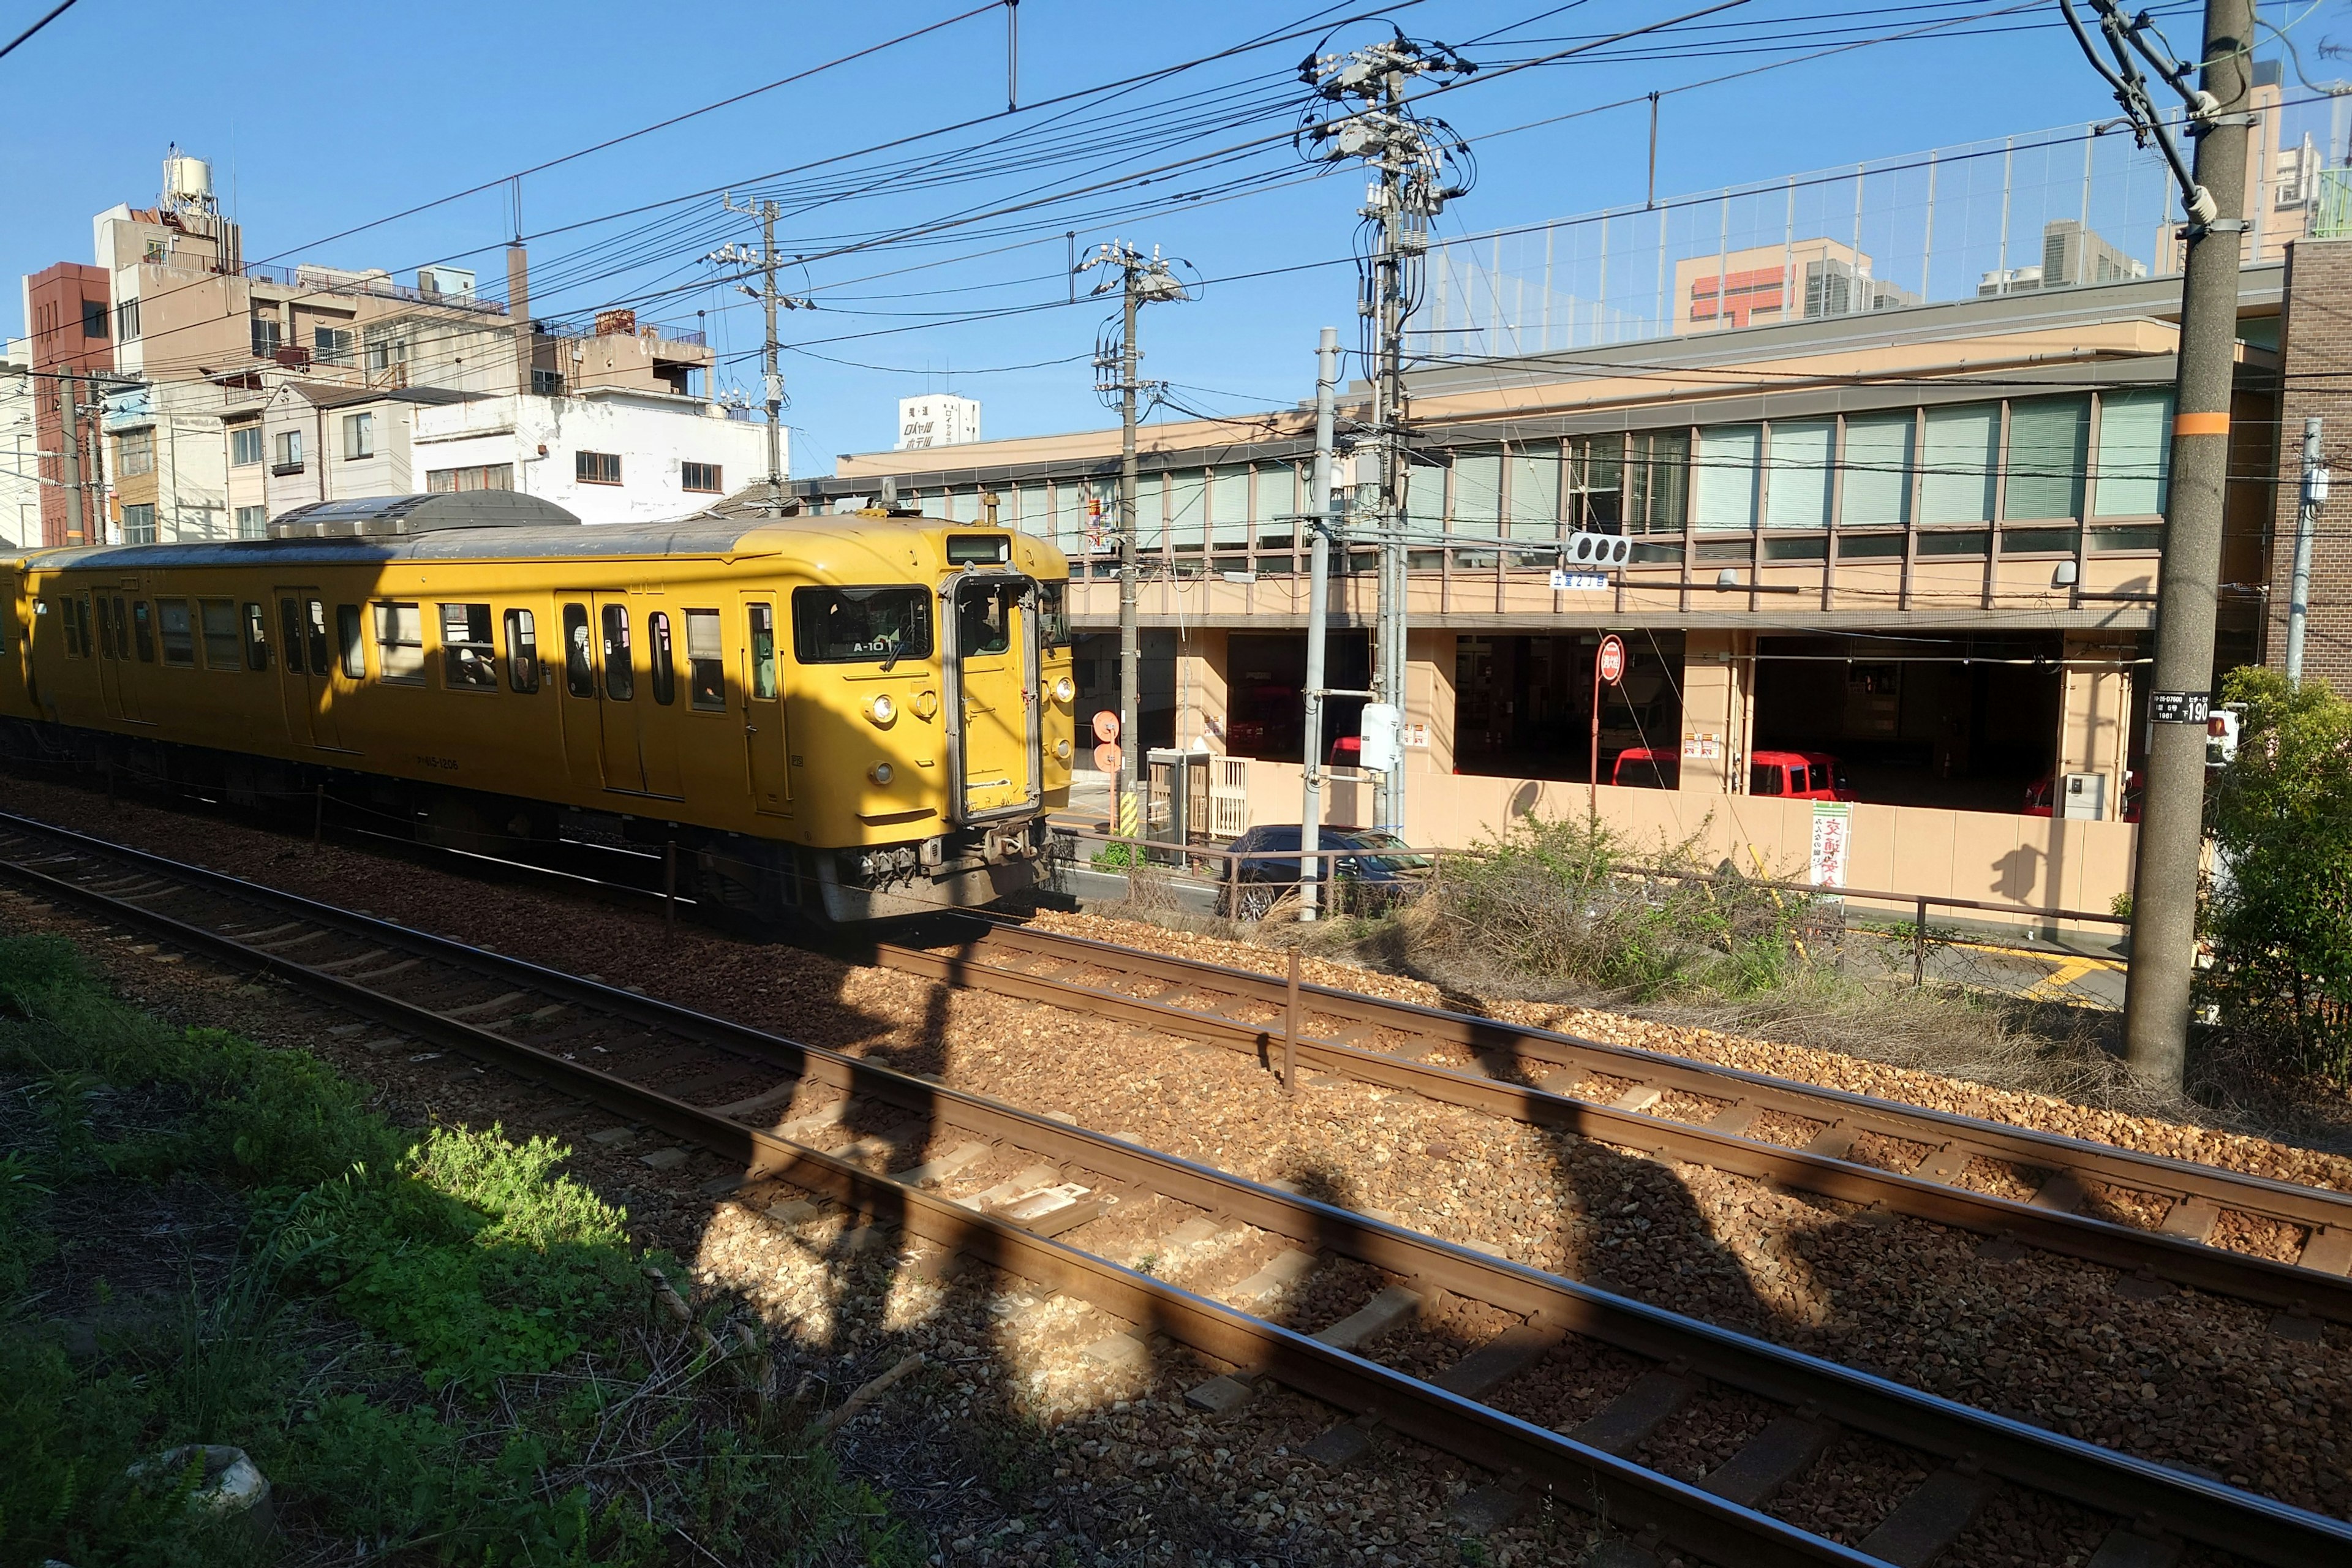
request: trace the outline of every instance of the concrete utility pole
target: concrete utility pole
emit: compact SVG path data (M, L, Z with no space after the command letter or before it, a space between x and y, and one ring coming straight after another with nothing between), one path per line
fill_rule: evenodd
M1139 611L1138 454L1139 394L1153 385L1139 379L1139 310L1144 303L1184 300L1187 291L1155 249L1148 261L1135 246L1118 240L1104 244L1076 270L1114 269L1096 285L1097 295L1118 288L1122 301L1120 334L1116 349L1098 352L1094 362L1098 373L1116 372L1116 380L1097 380L1097 394L1118 395L1122 431L1118 506L1119 575L1119 768L1114 782L1113 833L1141 835L1144 818L1141 788L1144 768L1137 734L1139 650Z
M2328 492L2328 473L2323 459L2321 441L2322 419L2313 416L2305 420L2302 454L2302 478L2293 562L2285 651L2285 676L2291 687L2299 687L2302 678L2316 515Z
M1325 327L1318 342L1316 405L1316 445L1311 471L1311 489L1299 525L1307 531L1310 566L1308 619L1303 687L1303 780L1299 919L1316 921L1320 901L1319 823L1322 809L1323 721L1325 693L1330 533L1335 522L1332 502L1337 388L1339 374L1339 352L1337 328Z
M2154 140L2176 173L2188 218L2166 542L2159 570L2151 731L2134 883L2134 919L2125 1019L2126 1062L2142 1081L2177 1091L2183 1080L2194 967L2203 832L2203 804L2234 366L2252 74L2253 0L2206 0L2200 80L2190 86L2191 65L2159 51L2146 16L2126 18L2116 0L2091 0L2113 67L2102 60L2069 5L2064 13L2089 60L2108 81L2144 143ZM2196 146L2193 174L2188 173L2150 97L2142 61L2183 98Z
M1360 213L1370 254L1363 258L1359 310L1367 322L1373 396L1372 433L1379 453L1379 591L1374 689L1405 723L1409 562L1406 545L1409 411L1402 375L1404 326L1420 293L1432 220L1449 200L1466 193L1466 144L1441 121L1417 115L1406 102L1406 86L1424 74L1467 75L1476 67L1444 45L1417 43L1402 36L1343 55L1313 57L1301 67L1300 78L1335 110L1305 132L1302 145L1314 161L1361 160L1375 176ZM1401 752L1394 767L1380 775L1374 794L1378 826L1402 836L1405 833L1406 773Z
M761 223L761 248L756 255L731 242L707 258L716 263L752 267L761 274L761 287L756 289L738 281L739 291L761 301L764 320L763 355L764 396L767 414L767 504L773 511L782 511L784 474L781 416L785 401L780 368L777 321L779 309L814 309L814 301L779 292L775 277L782 261L775 244L775 224L781 209L774 200L762 201L757 207L733 205L731 196L723 200L725 210L760 216Z
M79 414L77 378L72 371L67 371L59 377L57 393L61 420L61 453L66 491L67 522L66 542L71 546L94 542L87 536L79 431Z

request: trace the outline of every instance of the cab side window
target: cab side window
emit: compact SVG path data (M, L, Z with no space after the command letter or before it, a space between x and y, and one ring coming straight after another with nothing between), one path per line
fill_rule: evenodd
M527 609L510 609L504 613L504 626L509 664L509 681L512 689L520 693L534 693L539 689L540 679L534 614Z
M1784 792L1783 771L1781 765L1777 763L1753 763L1751 767L1750 794L1759 795L1781 795Z
M205 646L205 661L207 668L215 670L236 671L241 668L244 661L235 602L227 599L203 599L198 601L200 625Z
M242 605L244 648L247 668L256 672L268 671L270 663L266 618L260 603L249 602Z
M688 609L685 611L691 707L704 710L723 710L727 704L719 612L714 609Z
M654 696L656 703L667 706L674 702L676 688L670 616L665 612L653 612L647 618L648 646L648 669Z
M754 603L748 607L750 696L761 700L773 700L777 695L775 630L772 605Z
M445 687L453 689L496 690L498 683L491 634L491 609L488 604L442 604L440 609Z
M85 658L84 643L76 625L74 612L77 601L69 597L51 601L59 616L65 650L68 658Z
M571 604L563 607L564 652L567 691L573 697L593 699L596 695L588 612L583 605Z

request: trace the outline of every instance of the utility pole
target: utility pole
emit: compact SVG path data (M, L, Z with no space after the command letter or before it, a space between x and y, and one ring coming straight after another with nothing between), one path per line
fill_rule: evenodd
M1332 502L1337 388L1339 373L1339 330L1326 326L1318 342L1316 405L1316 445L1311 471L1311 489L1300 525L1307 531L1310 566L1307 637L1303 687L1303 796L1301 818L1300 920L1317 920L1320 900L1319 823L1322 808L1323 721L1325 692L1330 533L1335 522Z
M738 290L762 302L764 321L763 353L764 397L767 415L767 506L780 514L783 505L783 468L781 415L786 402L780 371L777 321L779 309L814 309L813 300L779 292L776 274L782 263L775 243L775 224L781 209L775 200L764 200L756 206L733 205L730 195L722 203L725 210L761 217L761 247L756 255L731 242L706 258L715 263L753 268L761 274L761 285L757 290L738 280Z
M1379 584L1374 690L1406 720L1409 554L1406 548L1408 405L1403 380L1403 328L1422 292L1431 223L1445 204L1468 191L1467 144L1442 121L1418 115L1406 101L1407 84L1425 75L1466 76L1476 67L1444 45L1419 43L1399 36L1344 55L1310 57L1300 68L1300 79L1333 109L1301 132L1301 150L1313 162L1362 161L1374 175L1359 216L1362 221L1359 311L1366 325L1373 395L1372 435L1379 456ZM1405 834L1406 778L1402 752L1393 768L1378 776L1374 809L1380 828Z
M1097 395L1118 396L1122 432L1118 511L1120 700L1118 743L1120 765L1114 781L1113 834L1142 835L1144 819L1140 784L1145 773L1137 738L1139 651L1139 606L1138 456L1139 394L1156 385L1139 379L1139 313L1142 304L1186 300L1187 291L1155 248L1148 261L1136 247L1124 241L1107 242L1076 270L1110 269L1094 289L1097 295L1117 288L1121 293L1121 324L1117 347L1100 346L1095 359ZM1102 374L1113 372L1116 380L1098 379Z
M2310 416L2305 425L2302 454L2302 475L2294 551L2285 651L2285 677L2291 688L2299 687L2302 679L2316 515L2327 494L2329 474L2323 461L2321 441L2322 419Z
M96 542L88 537L85 526L85 505L79 431L79 409L76 374L68 369L59 377L57 393L61 420L61 451L65 482L68 527L66 542L70 545Z
M2134 884L2134 916L2125 1025L2126 1065L2146 1083L2177 1092L2183 1081L2196 951L2207 749L2234 366L2252 73L2253 0L2206 0L2200 68L2164 48L2147 15L2126 18L2116 0L2092 0L2113 67L2101 60L2069 4L2064 13L2091 62L2109 81L2143 145L2153 139L2175 171L2188 219L2166 540L2159 569L2150 739ZM2149 97L2143 61L2182 98L2196 145L2193 174L2183 172L2179 153Z

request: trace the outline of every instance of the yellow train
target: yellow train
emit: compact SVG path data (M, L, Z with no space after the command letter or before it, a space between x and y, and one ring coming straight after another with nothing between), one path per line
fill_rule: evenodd
M1066 804L1074 739L1066 559L1045 542L1000 530L880 512L585 527L552 503L516 492L479 491L327 501L283 514L265 541L45 550L0 556L0 749L22 757L103 764L247 803L326 798L395 819L431 841L500 853L567 840L676 847L685 892L742 911L848 921L987 902L1037 881L1049 809Z

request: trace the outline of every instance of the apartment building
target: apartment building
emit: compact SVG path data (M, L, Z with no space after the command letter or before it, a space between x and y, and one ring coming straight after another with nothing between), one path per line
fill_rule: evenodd
M26 280L37 393L76 373L88 426L77 451L80 489L66 485L54 389L41 419L43 543L106 537L131 542L260 535L275 513L362 482L414 481L420 489L445 468L451 485L504 483L564 500L593 522L674 513L751 470L751 447L703 386L714 358L700 331L640 322L630 310L604 311L584 323L512 316L507 303L483 296L470 269L423 267L407 284L381 270L248 263L238 226L219 212L205 163L173 148L155 206L115 205L93 218L93 264L62 263ZM508 255L509 292L528 299L528 259L517 247ZM455 442L447 461L408 462L412 443ZM72 526L73 496L87 498L85 525ZM465 416L436 412L460 402L486 405ZM371 433L345 458L344 430ZM299 438L301 457L288 460L278 444ZM435 437L436 423L467 435Z
M41 540L39 446L37 429L37 404L28 342L22 339L0 340L0 549L29 545Z

